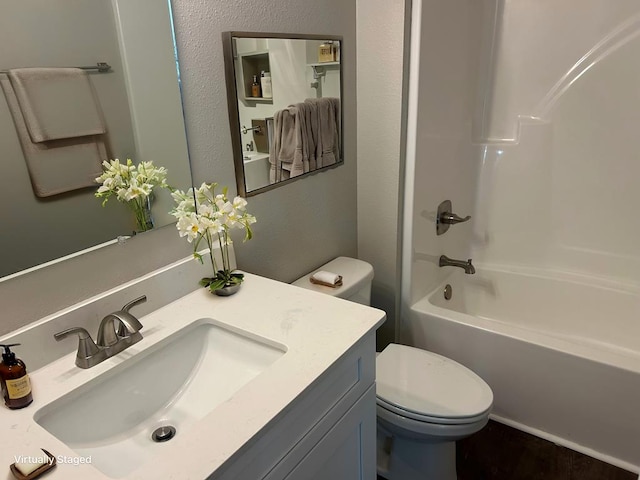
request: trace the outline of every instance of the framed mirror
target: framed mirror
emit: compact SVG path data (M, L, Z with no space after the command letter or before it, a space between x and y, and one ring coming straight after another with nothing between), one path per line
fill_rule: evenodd
M0 280L45 263L132 235L136 224L130 209L113 196L103 208L101 199L94 196L99 185L87 185L94 176L95 164L101 172L100 160L118 158L124 163L128 157L136 164L147 160L167 169L167 183L182 190L191 186L191 179L177 65L177 59L169 0L93 0L89 3L70 0L24 0L4 4L0 23L0 42L13 47L4 50L0 62L0 81L4 77L3 87L0 91L0 184L0 222L3 232L0 236ZM24 114L19 103L11 105L7 85L15 91L9 77L11 71L36 68L86 67L88 80L95 104L103 123L100 138L106 153L97 160L93 157L91 175L85 175L85 184L81 189L74 179L86 159L78 156L77 164L66 163L67 153L35 160L46 162L51 169L34 177L25 138L21 138L16 113ZM68 119L84 118L86 102L76 95L76 86L63 84L66 96L62 101L61 116L51 122L56 127ZM152 196L151 212L155 228L176 221L168 213L173 204L169 191L155 189ZM42 196L36 187L38 182L47 182L55 173L65 188L53 194ZM43 98L48 102L56 99L46 89L29 92L36 107ZM50 143L44 148L53 151L58 147ZM98 62L108 64L102 68L97 67Z
M343 163L342 135L342 37L326 35L299 35L249 32L223 32L223 41L230 125L238 194L245 197L252 196L325 169L332 168Z

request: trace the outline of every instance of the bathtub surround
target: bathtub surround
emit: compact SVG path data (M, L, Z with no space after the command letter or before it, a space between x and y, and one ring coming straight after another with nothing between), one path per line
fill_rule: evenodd
M456 225L443 235L436 234L436 217L438 206L445 200L451 200L456 212L462 216L474 214L476 179L479 168L478 155L482 150L473 144L473 123L477 102L477 92L482 90L483 81L482 62L487 60L483 46L490 45L492 20L495 10L494 0L443 2L439 0L417 0L413 2L409 100L409 107L407 139L407 165L405 175L404 203L403 260L402 268L403 282L402 302L405 308L436 286L449 274L449 270L438 266L439 257L444 254L452 258L475 259L470 253L469 240L475 219Z
M493 70L495 92L487 120L477 202L474 236L489 239L483 243L474 240L471 252L477 261L495 264L532 266L608 279L640 287L640 220L636 208L640 200L636 180L640 175L640 165L636 156L640 142L633 126L640 121L637 104L640 99L636 87L640 79L640 67L635 61L640 51L640 8L637 3L626 1L612 3L592 0L590 4L599 15L585 15L584 29L566 36L565 23L583 3L570 0L559 10L544 2L529 10L524 2L508 2L498 25L502 39L496 43ZM545 43L563 37L563 47L553 54L539 57ZM519 35L540 18L549 18L545 33L528 31L524 36ZM510 90L510 95L500 95L497 89ZM514 57L530 59L521 65ZM527 210L526 219L516 214Z
M402 341L457 359L487 380L495 393L494 419L633 472L640 472L640 458L635 441L640 435L638 346L628 340L637 338L637 313L640 309L640 220L634 209L640 200L636 189L638 138L633 127L640 121L637 108L640 73L636 60L640 51L640 7L630 0L613 3L597 0L567 2L560 8L552 1L539 2L488 0L480 2L417 0L413 3L417 28L413 29L410 105L408 145L403 246ZM446 198L473 219L438 237L434 227L436 206ZM469 276L436 268L441 254L457 258L473 258L477 273ZM580 10L581 30L568 33L566 27ZM445 284L451 285L451 301L444 300Z

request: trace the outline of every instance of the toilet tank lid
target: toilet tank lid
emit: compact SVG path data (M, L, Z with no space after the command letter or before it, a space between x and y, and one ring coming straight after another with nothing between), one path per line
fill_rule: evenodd
M292 283L293 285L327 294L341 298L349 298L362 288L372 281L374 274L373 267L368 263L364 261L348 257L338 257L333 260L302 277ZM342 286L334 288L311 283L310 278L313 274L322 270L331 272L342 276Z

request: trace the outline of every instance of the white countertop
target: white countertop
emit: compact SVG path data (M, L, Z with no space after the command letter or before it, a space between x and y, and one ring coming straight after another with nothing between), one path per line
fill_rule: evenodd
M34 401L29 407L15 411L0 406L0 464L4 465L6 474L0 478L14 479L8 468L15 461L14 456L29 453L35 448L44 448L56 456L78 457L74 451L38 425L32 416L42 407L149 347L192 322L202 318L210 318L286 345L288 351L271 366L181 435L171 440L171 448L163 449L163 455L143 465L125 478L130 479L204 479L218 468L321 375L329 367L365 335L381 326L385 312L246 273L242 288L235 296L219 298L202 288L141 318L143 340L121 353L88 370L83 370L75 366L75 351L31 373ZM81 480L109 478L90 465L59 464L45 476L49 479Z

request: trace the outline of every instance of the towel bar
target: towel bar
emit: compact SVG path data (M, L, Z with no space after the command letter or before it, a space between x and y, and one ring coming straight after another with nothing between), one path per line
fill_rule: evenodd
M64 67L67 68L78 68L84 70L97 70L98 73L106 73L110 71L111 67L108 63L104 62L99 62L94 66L69 67ZM7 74L9 70L0 70L0 74Z

